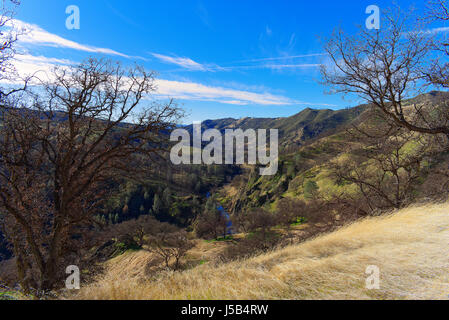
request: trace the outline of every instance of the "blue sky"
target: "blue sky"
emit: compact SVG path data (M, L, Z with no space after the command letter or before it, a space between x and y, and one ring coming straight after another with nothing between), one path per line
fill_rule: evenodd
M292 115L307 107L336 109L356 105L359 101L346 97L325 95L325 88L319 84L319 65L325 61L319 38L327 35L338 25L351 32L358 25L364 25L368 16L365 12L366 6L374 4L383 9L392 5L393 1L354 0L340 1L317 0L313 1L292 0L276 1L224 0L134 1L112 0L23 0L16 17L19 21L32 29L33 33L19 45L23 56L22 69L33 71L40 67L44 68L54 64L67 64L80 61L89 56L105 56L129 64L135 61L158 72L159 98L174 97L189 112L184 122L231 117L280 117ZM68 30L65 23L67 16L65 8L70 5L77 5L80 9L80 30ZM401 7L409 7L412 2L396 0ZM425 3L421 0L413 3L421 11Z

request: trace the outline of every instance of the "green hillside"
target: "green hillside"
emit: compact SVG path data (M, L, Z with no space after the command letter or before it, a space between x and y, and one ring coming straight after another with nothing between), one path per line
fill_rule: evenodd
M284 147L279 160L279 170L275 176L259 176L254 168L249 168L232 183L232 193L229 189L222 190L222 197L231 212L236 213L261 206L270 211L276 210L278 201L285 198L308 202L316 200L325 201L329 203L346 201L354 204L362 199L361 189L355 184L348 181L337 181L334 170L335 163L345 163L368 170L379 170L369 159L360 159L360 154L367 153L376 141L372 140L362 142L347 133L354 126L361 128L382 125L383 120L376 119L370 112L369 106L360 106L355 108L337 111L307 109L289 118L271 120L281 131L280 139ZM440 192L433 190L429 177L437 179L435 171L449 161L445 152L427 150L428 156L420 155L429 142L418 148L418 136L410 135L406 137L410 141L399 147L397 151L411 159L422 157L414 177L407 186L407 192L411 193L404 202L425 197ZM415 107L436 108L449 101L449 94L441 92L430 92L406 101L406 106L410 111ZM395 190L388 190L392 173L386 172L387 177L378 186L393 194ZM268 120L258 119L244 120L242 129L249 128L250 123L266 124ZM316 190L315 195L310 196L307 188L311 184ZM400 167L399 174L407 176L404 169ZM222 124L217 120L217 126ZM343 194L346 199L340 199ZM362 209L363 205L356 204Z

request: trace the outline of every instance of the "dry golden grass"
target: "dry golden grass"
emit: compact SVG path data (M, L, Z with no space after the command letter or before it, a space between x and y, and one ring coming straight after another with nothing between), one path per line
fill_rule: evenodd
M206 264L184 272L162 274L157 280L143 281L141 277L141 260L143 253L136 253L116 259L106 275L96 283L81 289L76 299L258 299L449 299L449 204L440 204L409 208L388 216L367 219L344 228L336 232L316 238L307 242L242 261L215 266ZM377 265L381 272L380 290L368 290L365 286L366 277L365 270L368 265Z

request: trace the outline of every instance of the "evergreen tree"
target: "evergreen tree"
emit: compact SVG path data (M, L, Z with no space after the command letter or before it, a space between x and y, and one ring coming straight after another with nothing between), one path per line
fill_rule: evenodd
M296 177L295 176L295 166L293 164L289 164L287 167L287 177L292 178Z
M158 194L157 193L154 197L153 205L152 210L155 215L159 214L161 212L162 206L162 202Z
M167 187L164 191L163 194L163 201L167 209L168 208L171 206L172 200L172 194L170 188Z
M198 181L194 188L195 193L200 193L201 191L202 186L201 181Z

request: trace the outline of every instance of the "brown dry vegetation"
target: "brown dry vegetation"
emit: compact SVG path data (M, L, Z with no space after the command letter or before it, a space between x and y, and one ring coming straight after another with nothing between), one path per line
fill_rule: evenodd
M183 272L169 272L163 273L153 280L145 280L144 270L143 266L146 260L143 252L129 253L109 262L106 274L95 283L85 287L73 298L80 299L280 299L449 299L449 203L417 206L401 210L391 215L366 219L331 233L306 242L245 260L218 265L207 263ZM365 270L368 265L377 265L381 272L380 290L369 290L365 288L366 275ZM202 256L201 250L208 251L210 246L196 247L196 256Z

